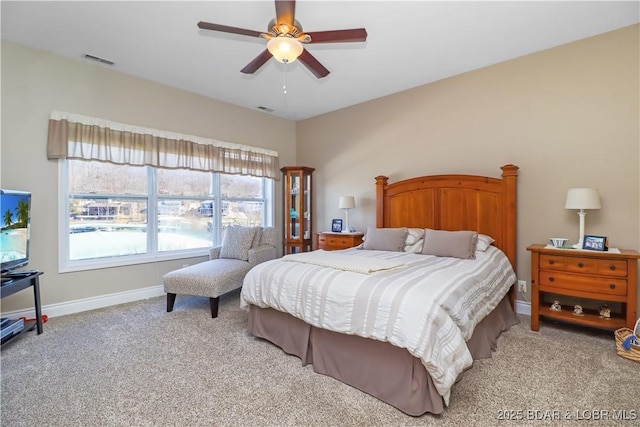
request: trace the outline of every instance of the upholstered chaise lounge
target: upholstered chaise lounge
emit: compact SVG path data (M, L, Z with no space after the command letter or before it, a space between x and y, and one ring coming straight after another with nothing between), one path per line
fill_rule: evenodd
M216 318L218 313L219 297L242 286L245 275L252 267L262 262L276 258L276 233L273 227L249 227L233 226L225 229L222 246L212 248L210 254L210 260L170 272L163 276L163 282L164 290L167 294L167 312L173 311L176 295L181 294L210 297L211 318Z

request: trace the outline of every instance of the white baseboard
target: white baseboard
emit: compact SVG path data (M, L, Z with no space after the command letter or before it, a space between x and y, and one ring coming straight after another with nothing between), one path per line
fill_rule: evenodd
M165 295L164 289L162 285L105 295L66 302L42 306L42 314L45 314L51 318L106 307L135 301ZM29 309L19 310L2 313L3 317L19 318L20 317L35 318L35 308Z
M42 313L51 318L105 307L156 297L165 295L164 289L162 285L161 285L117 293L54 304L46 305L42 307ZM35 312L33 308L30 309L20 310L2 313L3 317L8 317L15 318L24 317L31 318L35 317ZM516 300L516 314L531 316L531 306L530 302Z
M516 314L526 315L527 316L531 316L531 303L529 302L517 300L515 301L516 309Z

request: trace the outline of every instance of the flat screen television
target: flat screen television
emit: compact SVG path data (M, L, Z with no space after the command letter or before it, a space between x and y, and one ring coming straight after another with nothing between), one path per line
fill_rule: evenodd
M26 265L29 261L30 222L31 204L31 192L1 189L0 192L0 212L2 215L0 241L0 252L1 272L4 273Z

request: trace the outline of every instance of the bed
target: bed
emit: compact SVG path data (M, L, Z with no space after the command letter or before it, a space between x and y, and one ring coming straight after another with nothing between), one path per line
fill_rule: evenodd
M500 333L518 322L513 309L515 298L517 165L504 165L501 178L467 175L440 175L419 177L392 183L384 176L376 176L376 229L439 230L453 231L472 230L483 236L490 236L494 241L482 251L476 251L472 260L401 251L349 249L324 254L320 251L269 261L254 268L246 276L241 294L241 305L249 310L248 332L254 336L267 340L301 359L304 364L312 364L315 372L328 375L372 395L410 415L443 412L449 401L451 390L475 359L490 357ZM448 276L457 276L456 285L445 281Z

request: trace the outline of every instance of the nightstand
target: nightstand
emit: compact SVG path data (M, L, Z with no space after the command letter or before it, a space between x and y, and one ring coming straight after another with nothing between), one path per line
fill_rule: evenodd
M363 241L364 233L342 233L324 232L316 233L318 249L329 250L327 251L345 249L360 245Z
M634 329L637 313L637 261L640 257L640 253L634 250L620 249L620 253L548 248L540 244L533 244L526 249L531 252L531 329L538 332L540 318L547 318L594 327L614 330L624 327ZM597 309L584 309L584 316L573 315L573 305L563 305L562 297L574 297L586 301L582 304L595 307L608 303L619 303L621 307L620 312L612 312L610 320L600 317ZM562 307L560 311L551 310L549 300L560 300Z

